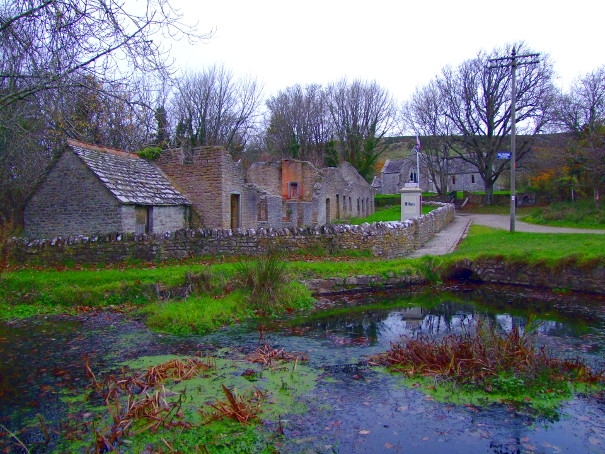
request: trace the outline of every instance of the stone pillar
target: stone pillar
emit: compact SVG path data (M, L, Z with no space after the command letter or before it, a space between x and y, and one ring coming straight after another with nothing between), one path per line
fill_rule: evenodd
M422 193L421 189L417 187L405 187L400 190L401 194L401 219L402 221L422 216Z

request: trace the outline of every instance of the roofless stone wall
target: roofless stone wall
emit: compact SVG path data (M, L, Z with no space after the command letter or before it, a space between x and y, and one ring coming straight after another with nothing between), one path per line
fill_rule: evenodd
M208 255L253 255L276 249L281 251L324 250L331 252L342 251L370 251L373 255L388 258L407 254L418 248L454 219L454 205L432 202L440 207L428 214L411 221L397 222L382 222L357 226L347 225L329 225L320 227L246 230L205 229L193 230L181 230L164 234L139 235L131 234L115 234L94 236L35 240L20 238L14 240L11 247L12 260L22 264L50 266L68 263L90 264L111 263L133 260L158 261Z

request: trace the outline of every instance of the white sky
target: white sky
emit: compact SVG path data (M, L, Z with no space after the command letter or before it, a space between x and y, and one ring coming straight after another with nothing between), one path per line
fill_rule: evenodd
M171 4L180 9L188 22L197 22L201 33L215 29L215 34L209 41L190 47L182 42L173 44L172 52L179 67L195 70L215 64L223 64L237 75L250 75L263 83L265 96L270 96L291 85L314 83L326 84L341 78L375 80L400 101L405 101L417 88L429 82L446 65L456 65L474 56L482 49L490 51L507 43L524 40L533 51L550 54L559 78L556 84L565 90L573 79L605 64L605 48L604 29L605 1L601 0L512 0L497 2L490 0L364 0L171 0Z

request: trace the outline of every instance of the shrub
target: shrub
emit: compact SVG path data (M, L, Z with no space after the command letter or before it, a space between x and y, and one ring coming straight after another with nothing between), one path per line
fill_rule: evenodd
M253 261L245 262L241 262L235 265L236 273L235 280L236 284L249 293L248 301L255 306L263 312L272 313L276 311L287 300L285 291L290 278L286 262L282 260L276 252L270 252Z
M210 267L205 267L201 272L187 272L185 275L185 284L188 288L188 293L200 294L205 293L213 295L219 295L224 292L225 288L223 279L210 271Z
M8 264L9 252L9 242L12 237L15 230L15 226L12 220L7 220L3 222L0 218L0 279L3 272L6 268Z
M144 149L137 152L138 156L139 156L144 159L150 160L154 160L158 158L162 152L162 149L159 147L148 147Z

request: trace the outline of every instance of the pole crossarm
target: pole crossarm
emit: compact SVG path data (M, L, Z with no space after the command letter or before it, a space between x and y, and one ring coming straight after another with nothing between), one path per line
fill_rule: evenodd
M490 59L487 61L491 63L503 62L507 63L495 64L487 66L488 69L493 69L497 68L510 67L514 65L519 66L539 63L538 59L541 53L536 53L520 55L516 55L513 48L513 54L509 56ZM522 61L528 59L528 61Z

